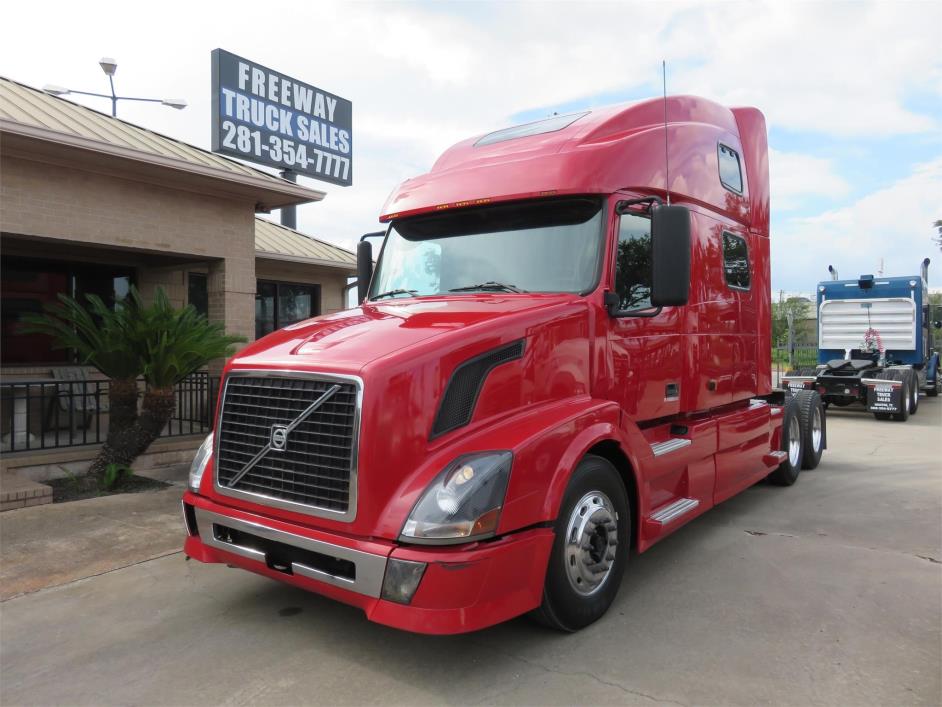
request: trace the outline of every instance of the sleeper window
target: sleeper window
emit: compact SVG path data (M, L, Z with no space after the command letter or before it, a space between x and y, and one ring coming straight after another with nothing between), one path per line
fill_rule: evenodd
M744 238L725 232L723 232L724 267L726 282L729 287L737 289L750 289L750 270L747 244Z
M719 143L718 148L719 178L723 186L732 191L741 194L743 190L741 167L738 153L725 145Z

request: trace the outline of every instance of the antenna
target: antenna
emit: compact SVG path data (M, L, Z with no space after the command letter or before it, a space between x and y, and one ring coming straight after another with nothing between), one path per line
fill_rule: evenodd
M662 74L663 96L664 116L665 140L665 188L667 203L668 207L670 205L669 176L669 150L668 127L668 111L666 81L666 61L662 59Z

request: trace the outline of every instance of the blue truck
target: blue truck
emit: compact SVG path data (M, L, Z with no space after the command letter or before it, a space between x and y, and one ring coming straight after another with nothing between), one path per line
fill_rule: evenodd
M918 410L920 393L937 397L940 389L940 321L933 319L928 290L928 268L930 261L925 258L919 275L892 277L861 275L857 280L839 280L835 268L828 266L833 279L820 282L817 287L818 361L817 367L787 371L782 384L790 391L812 389L818 392L826 405L845 406L861 403L878 419L904 421Z

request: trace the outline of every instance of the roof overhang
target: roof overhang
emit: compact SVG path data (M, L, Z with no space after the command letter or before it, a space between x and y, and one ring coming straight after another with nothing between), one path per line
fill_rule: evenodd
M262 251L256 249L256 259L262 259L296 263L330 268L351 274L356 274L356 265L347 264L333 261L315 258Z
M23 123L0 118L0 149L4 155L29 159L116 176L121 178L253 203L257 212L323 200L325 193L265 174L239 174L206 165L202 165Z

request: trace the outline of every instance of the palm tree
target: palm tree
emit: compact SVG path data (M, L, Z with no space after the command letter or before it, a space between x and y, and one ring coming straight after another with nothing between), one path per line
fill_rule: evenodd
M59 295L58 302L47 306L44 313L23 316L24 333L40 333L52 336L55 348L73 349L82 364L91 365L109 379L110 421L107 439L89 470L89 479L100 485L110 464L128 466L155 441L172 416L175 408L174 385L212 360L233 355L235 344L245 340L241 337L225 335L222 324L211 323L191 306L175 309L162 289L157 290L153 304L146 306L133 286L128 297L110 308L96 295L86 295L87 307L67 295ZM137 380L144 377L145 387L139 412Z

